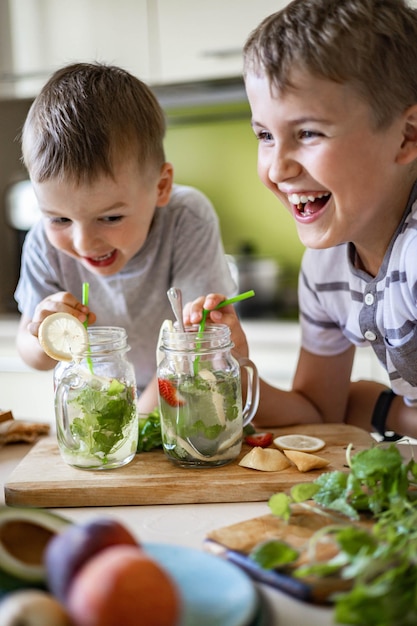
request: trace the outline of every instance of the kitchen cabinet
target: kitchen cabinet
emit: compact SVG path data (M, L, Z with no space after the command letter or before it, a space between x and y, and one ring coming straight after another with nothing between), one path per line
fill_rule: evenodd
M157 0L157 21L160 57L152 75L153 81L164 83L222 78L240 75L242 71L242 47L248 35L260 22L265 17L286 5L289 0L258 0L257 2L237 0L212 0L208 3L204 0Z
M51 73L60 66L76 61L102 61L122 66L146 81L150 81L149 68L148 13L146 0L56 0L9 0L7 4L2 0L3 8L1 18L8 20L10 28L9 49L4 51L8 58L9 72L3 72L2 93L19 97L31 97L36 95Z
M34 97L47 78L57 67L76 60L89 61L99 60L120 65L151 84L158 85L235 77L242 73L242 47L248 35L264 17L284 7L290 0L210 0L96 0L0 0L0 97ZM412 6L417 6L417 0L409 0Z
M255 4L249 0L212 0L208 2L202 0L71 0L1 0L0 5L0 97L34 97L51 73L62 65L76 61L102 61L122 66L150 84L163 84L240 76L242 65L242 46L250 31L267 15L285 5L287 0L259 0Z

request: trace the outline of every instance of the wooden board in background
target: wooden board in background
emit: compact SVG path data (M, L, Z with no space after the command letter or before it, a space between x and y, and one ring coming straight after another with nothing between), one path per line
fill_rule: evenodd
M314 549L311 550L310 538L326 527L353 525L370 530L374 521L365 517L359 520L353 520L336 511L315 510L309 502L307 507L302 504L292 504L290 520L286 521L271 513L215 529L209 532L204 543L206 550L224 558L239 566L256 580L281 590L301 600L318 604L332 603L332 594L350 589L352 584L351 580L343 579L336 575L296 577L292 576L292 572L296 567L315 562L326 562L335 557L338 551L337 544L330 541L314 542ZM282 569L266 570L256 564L249 556L256 546L272 540L281 540L298 551L298 558L292 565Z
M296 483L313 480L323 471L299 472L294 466L279 472L262 472L240 467L237 461L221 467L206 469L185 469L177 467L169 461L161 450L138 454L130 464L114 470L78 470L66 464L61 458L55 437L49 437L39 441L13 471L5 485L5 500L7 505L46 507L50 508L170 504L266 501L276 492L291 488ZM274 429L275 436L296 433L303 433L322 438L327 444L318 454L331 462L324 471L346 470L345 461L346 447L352 442L355 452L370 447L374 441L368 433L358 428L342 424L315 424ZM248 452L249 446L243 445L241 456Z
M296 578L291 576L291 567L284 571L265 570L255 565L247 555L259 544L271 540L282 540L300 553L295 565L299 566L310 562L308 542L314 533L327 526L338 524L354 524L348 518L334 512L329 517L293 504L292 513L288 523L271 514L250 519L211 531L207 536L205 546L208 551L227 559L243 568L256 580L273 586L302 600L320 604L328 602L331 594L350 588L351 583L336 576ZM324 562L336 556L337 552L335 544L324 542L315 545L314 560Z

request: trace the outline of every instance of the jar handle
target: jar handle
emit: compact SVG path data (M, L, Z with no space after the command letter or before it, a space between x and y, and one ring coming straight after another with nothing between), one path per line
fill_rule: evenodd
M56 389L55 396L55 412L58 438L62 438L65 445L68 449L75 450L80 447L74 438L71 432L68 415L68 393L70 389L75 387L71 384L78 378L71 375L71 377L61 379Z
M239 365L247 371L247 388L245 405L242 411L243 427L250 423L254 417L258 408L259 402L259 396L260 392L259 387L259 380L257 368L253 362L248 357L239 357L238 359Z

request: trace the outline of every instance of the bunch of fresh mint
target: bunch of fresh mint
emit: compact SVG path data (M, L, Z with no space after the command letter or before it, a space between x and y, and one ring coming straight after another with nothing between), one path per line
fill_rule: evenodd
M145 452L162 447L162 438L160 418L160 413L157 407L146 416L148 417L139 417L139 435L138 439L137 452Z
M292 575L298 577L315 576L319 577L336 576L351 582L350 591L334 593L335 619L341 623L362 626L415 626L417 622L417 498L417 464L413 459L405 463L396 445L379 445L350 457L350 447L347 454L349 472L336 471L323 474L312 482L294 486L289 494L279 493L272 496L269 503L272 513L288 521L291 515L291 506L296 503L329 515L330 521L333 511L347 516L347 524L333 523L317 532L311 537L309 549L312 553L320 541L334 541L337 547L337 555L328 562L316 562L296 568ZM269 541L254 549L251 556L260 565L267 568L283 567L298 560L298 553L290 550L280 541ZM356 522L361 519L375 520L370 529L362 527Z

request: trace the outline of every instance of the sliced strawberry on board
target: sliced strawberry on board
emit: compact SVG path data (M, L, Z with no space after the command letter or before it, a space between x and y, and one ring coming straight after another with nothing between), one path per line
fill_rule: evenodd
M270 446L273 441L273 434L270 432L257 432L247 435L244 439L245 443L253 447L260 447L265 448Z
M172 383L168 380L158 378L158 385L160 396L164 399L166 403L173 407L177 407L185 405L185 401L180 395Z

